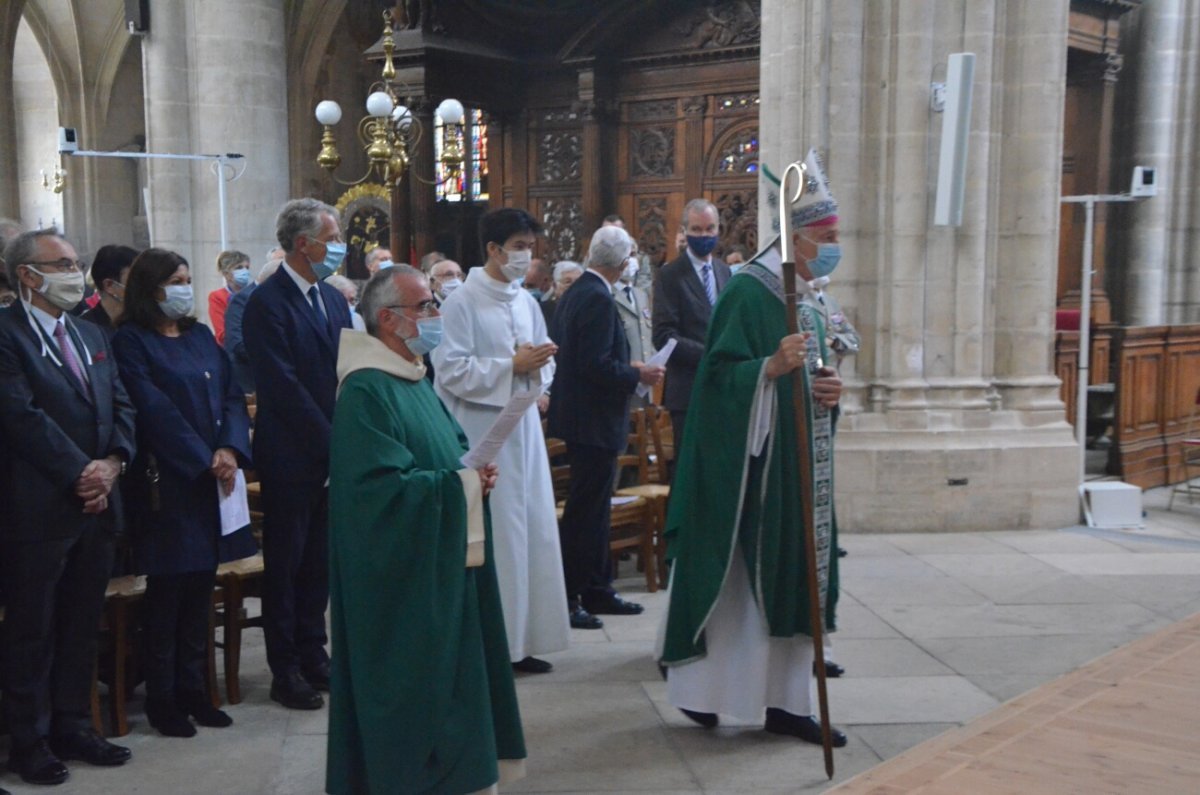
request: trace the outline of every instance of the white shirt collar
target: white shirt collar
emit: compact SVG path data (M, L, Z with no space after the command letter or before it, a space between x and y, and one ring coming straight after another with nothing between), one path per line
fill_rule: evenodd
M55 318L47 312L35 306L31 303L25 304L30 311L31 316L35 318L48 336L53 337L57 325L62 318ZM63 316L67 315L64 311Z
M315 285L315 282L311 283L299 274L285 261L281 261L281 266L292 280L303 295L307 298L308 292L311 287Z
M712 258L711 253L707 258L703 259L698 258L691 250L690 247L685 246L685 251L697 274L700 275L703 267L705 264L712 265Z
M601 280L608 289L611 294L615 294L614 287L605 277L596 270L590 267L586 269L586 273L591 273Z

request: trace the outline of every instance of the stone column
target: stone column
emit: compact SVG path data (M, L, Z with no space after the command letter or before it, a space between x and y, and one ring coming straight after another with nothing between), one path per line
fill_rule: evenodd
M17 169L17 122L15 112L13 84L13 58L17 32L25 0L13 0L5 4L0 14L0 153L4 153L0 163L0 217L20 218L20 199Z
M775 170L815 145L822 153L839 203L844 260L830 288L864 337L852 374L837 442L838 506L844 528L853 531L959 530L1062 526L1076 520L1074 449L1050 365L1056 245L1067 20L1066 4L1048 16L1044 5L1023 0L923 0L901 3L846 4L817 0L764 0L762 59L762 160ZM967 51L977 54L963 224L957 228L932 225L942 116L930 108L930 83L945 80L948 54ZM768 240L770 219L762 218L759 235Z
M1164 313L1170 217L1175 183L1188 178L1174 152L1178 102L1180 93L1182 33L1184 29L1182 0L1156 0L1138 9L1136 38L1137 64L1135 81L1136 99L1130 122L1133 164L1155 166L1160 176L1158 198L1136 203L1130 210L1131 228L1128 236L1123 308L1124 323L1128 325L1156 325L1164 322Z
M149 152L242 154L244 158L235 165L240 179L226 183L228 246L245 251L258 264L275 240L273 219L288 195L288 140L283 0L188 0L157 7L151 33L142 41L148 146ZM150 219L153 243L180 251L191 262L199 315L206 318L208 293L224 284L214 265L220 249L220 218L217 178L209 162L184 163L150 161Z

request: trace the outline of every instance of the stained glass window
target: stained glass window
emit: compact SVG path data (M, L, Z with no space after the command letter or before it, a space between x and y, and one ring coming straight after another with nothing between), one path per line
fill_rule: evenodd
M434 137L435 171L438 183L436 190L438 200L453 201L485 201L489 198L488 189L488 130L482 111L478 109L467 109L466 114L469 124L459 127L454 133L458 139L459 150L467 157L459 174L452 179L447 179L448 171L441 161L444 145L444 126L440 118L435 117ZM469 194L467 188L468 179L470 184Z

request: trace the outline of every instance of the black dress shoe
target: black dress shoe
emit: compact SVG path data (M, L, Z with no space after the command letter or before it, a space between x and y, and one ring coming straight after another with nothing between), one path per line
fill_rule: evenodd
M792 736L813 744L822 745L821 726L812 716L797 716L778 708L768 708L764 728L768 732ZM831 726L831 745L836 748L844 747L847 743L847 738L845 734Z
M28 748L21 750L11 749L8 766L10 770L16 773L27 783L41 785L57 785L66 781L69 774L68 769L51 750L44 738Z
M190 716L201 726L215 728L224 728L232 725L233 720L227 713L213 706L208 696L201 692L181 693L176 699L176 703L180 711Z
M844 558L848 556L848 551L844 548L839 546L837 549L837 553L839 558Z
M547 661L530 656L528 656L523 659L512 664L513 669L525 673L539 674L551 672L553 669L553 665Z
M575 629L600 629L604 626L602 620L582 607L576 607L570 611L569 616L570 626Z
M583 605L591 614L630 615L641 614L644 610L642 605L624 600L618 594L614 593L606 596L589 600L584 600Z
M717 726L719 722L718 714L701 712L680 708L681 713L694 722L705 728L713 728Z
M825 674L827 678L840 678L845 672L845 668L832 661L827 660L824 664L825 668ZM816 674L816 669L817 663L814 661L814 677Z
M195 727L188 718L187 714L178 707L173 699L157 698L148 696L145 703L145 712L149 724L165 737L191 738L196 735Z
M302 678L315 690L328 692L330 688L330 663L326 661L315 667L302 671Z
M271 699L290 709L307 710L316 710L323 706L324 700L318 692L295 671L283 676L278 676L273 679L270 691Z
M62 760L80 760L96 766L120 766L130 759L132 755L130 749L110 742L101 737L92 729L86 729L73 733L51 737L49 744L54 754Z

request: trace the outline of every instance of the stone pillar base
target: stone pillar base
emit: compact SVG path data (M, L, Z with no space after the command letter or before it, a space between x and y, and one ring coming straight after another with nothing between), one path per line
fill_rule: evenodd
M845 416L839 425L835 445L835 486L839 531L850 533L986 531L1021 529L1051 529L1079 523L1076 475L1078 454L1070 426L1063 421L1031 427L1023 412L989 412L987 427L953 427L930 416L923 422L893 414Z

